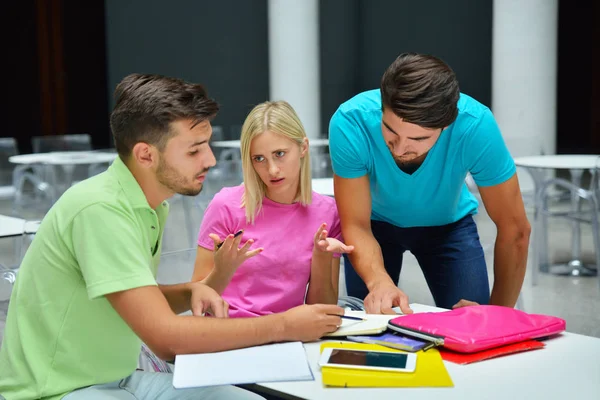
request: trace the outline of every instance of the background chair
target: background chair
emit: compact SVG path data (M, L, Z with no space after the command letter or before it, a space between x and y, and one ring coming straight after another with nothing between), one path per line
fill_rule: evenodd
M91 135L87 134L66 134L64 135L34 136L31 140L33 152L36 153L58 152L75 151L92 151ZM73 165L64 165L63 169L69 169L69 174L72 178L73 182L82 180L88 177L88 172L81 168L77 168ZM56 175L57 169L51 166L45 168L45 176L43 180L54 186L57 184L58 180Z
M214 194L224 187L229 186L235 186L240 185L243 181L242 165L240 149L236 148L228 148L220 150L218 157L217 162L215 167L211 168L206 177L205 184L205 189L212 194Z
M330 155L327 148L315 146L316 147L311 147L310 158L311 156L311 166L312 178L322 178L333 177L333 173Z
M12 176L15 165L9 162L9 157L18 154L18 150L16 140L10 136L6 138L0 138L0 198L12 198L15 194L15 188L13 185Z
M212 128L212 132L211 141L221 141L225 140L224 131L222 126L217 125L213 125Z
M594 169L590 171L591 175L590 185L587 189L580 187L565 179L561 178L556 178L550 179L543 183L536 194L537 197L535 213L535 231L538 236L542 233L544 218L549 216L568 219L568 220L591 224L593 245L596 263L595 272L598 277L598 284L600 288L600 273L597 272L600 267L600 227L599 214L600 210L599 206L600 202L600 156L599 156ZM560 211L550 210L546 199L553 188L557 188L566 191L579 200L575 209L571 209L567 211ZM535 240L536 244L535 248L536 266L533 270L534 276L538 274L537 261L541 253L547 251L546 244L539 240ZM582 208L583 202L588 204L590 208ZM576 265L575 267L579 268L590 269L582 265ZM579 262L579 260L575 260L571 262Z
M11 294L12 286L16 279L16 272L0 264L0 301L5 301L9 299Z
M89 134L69 134L65 135L37 136L31 137L33 153L42 153L60 151L85 151L92 150L91 137Z
M26 208L43 204L49 208L53 201L54 197L53 190L47 182L45 175L46 171L44 165L34 165L16 164L10 163L9 158L19 154L16 140L10 136L6 138L0 138L0 199L13 199L13 212L16 216L21 214L21 208ZM31 195L27 200L26 195Z

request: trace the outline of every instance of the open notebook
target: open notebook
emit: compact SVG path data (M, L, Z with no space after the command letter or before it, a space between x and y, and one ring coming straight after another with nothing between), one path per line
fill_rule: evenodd
M274 344L251 347L243 349L201 354L176 355L175 368L173 379L173 385L176 389L229 384L243 384L265 382L314 380L302 343L296 342Z
M366 321L355 321L346 319L342 319L342 324L339 329L332 333L325 335L328 337L334 337L354 335L369 335L376 334L386 331L388 323L390 319L398 317L398 315L388 315L366 314L360 311L346 311L346 315L366 318Z

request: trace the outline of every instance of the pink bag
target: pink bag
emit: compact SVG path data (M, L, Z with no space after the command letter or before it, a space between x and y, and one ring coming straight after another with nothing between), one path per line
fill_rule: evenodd
M488 305L477 305L464 307L444 312L432 312L412 314L391 319L387 327L407 335L426 340L454 351L465 353L472 353L513 343L551 336L564 331L566 324L563 319L551 316L535 314L529 314L512 308Z

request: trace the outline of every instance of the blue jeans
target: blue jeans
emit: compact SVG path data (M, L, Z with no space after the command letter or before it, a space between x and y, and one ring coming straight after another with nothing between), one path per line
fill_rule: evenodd
M408 250L416 257L437 307L450 308L461 299L474 301L480 304L488 304L490 293L486 264L476 225L471 215L468 215L457 222L443 226L402 228L385 222L371 220L372 233L381 247L385 269L397 285L402 265L403 253ZM352 266L348 257L344 254L346 285L348 295L363 299L367 296L368 290L365 284Z
M172 384L173 376L168 373L136 371L133 374L123 380L76 390L64 396L61 400L179 400L218 400L222 399L243 400L257 400L264 398L247 390L232 386L216 386L186 389L175 389Z

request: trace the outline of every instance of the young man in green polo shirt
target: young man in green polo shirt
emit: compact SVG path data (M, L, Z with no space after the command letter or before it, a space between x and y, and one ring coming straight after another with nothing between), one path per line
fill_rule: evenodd
M46 215L23 261L11 298L3 343L0 352L0 394L8 400L41 398L46 399L244 399L258 396L235 387L216 387L174 391L170 374L135 371L142 340L162 359L173 359L176 354L211 352L281 341L317 339L341 324L339 317L327 315L344 313L335 305L304 305L281 314L249 319L227 319L227 305L214 290L200 282L175 285L157 285L155 278L161 251L162 234L169 208L165 200L174 194L195 195L201 191L205 175L216 162L208 143L212 132L210 122L218 112L218 106L199 85L161 76L136 74L125 77L115 91L116 104L110 121L119 156L107 171L70 188ZM215 261L237 265L256 254L230 235L219 250ZM198 317L207 310L217 318ZM176 315L191 309L194 316Z

